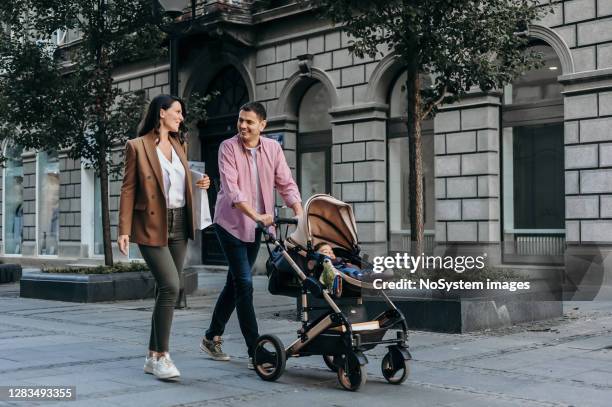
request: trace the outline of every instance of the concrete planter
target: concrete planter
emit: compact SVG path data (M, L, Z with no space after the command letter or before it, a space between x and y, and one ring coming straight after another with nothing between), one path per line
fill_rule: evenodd
M495 329L512 326L517 323L551 319L563 316L563 304L560 300L560 291L551 292L545 283L532 282L536 287L528 293L521 294L496 291L461 291L450 294L432 290L389 290L385 292L398 308L402 311L407 321L409 329L451 333L462 333L490 329ZM363 305L358 305L356 299L336 299L337 303L349 318L362 319L372 319L389 307L381 296L373 296L363 295ZM309 296L309 305L316 307L324 305L322 301ZM311 320L324 311L311 311ZM301 299L297 298L298 314L301 307Z
M15 282L20 280L22 276L22 269L21 265L17 264L0 264L0 284L5 283L10 283Z
M76 274L58 274L37 272L39 273L28 273L22 277L20 284L20 297L75 302L94 302L143 299L153 297L155 290L155 280L149 272L132 272L109 274L92 274L88 275ZM184 288L186 294L192 294L198 287L198 276L195 270L184 271Z

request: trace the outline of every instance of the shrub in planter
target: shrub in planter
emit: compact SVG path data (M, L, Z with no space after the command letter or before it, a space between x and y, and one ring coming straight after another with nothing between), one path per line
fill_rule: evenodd
M135 262L130 263L116 263L111 266L102 265L93 267L75 267L53 268L43 268L42 273L67 274L81 274L85 275L94 274L107 274L131 272L148 272L149 270L145 263Z

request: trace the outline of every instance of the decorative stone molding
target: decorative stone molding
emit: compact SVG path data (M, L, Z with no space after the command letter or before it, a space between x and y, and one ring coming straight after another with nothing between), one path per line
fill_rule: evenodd
M299 104L301 98L308 87L317 81L321 82L328 94L330 99L332 109L337 108L338 100L336 88L330 76L324 71L315 67L311 67L311 75L307 78L299 72L294 73L287 81L281 92L276 105L276 111L270 116L297 115Z
M575 72L574 61L569 47L563 38L556 32L550 28L535 24L530 24L528 28L528 36L539 39L545 42L553 48L560 60L562 68L563 75L571 74Z
M387 95L394 81L400 73L402 69L402 64L395 54L389 54L380 61L374 70L370 78L366 78L368 82L366 93L366 100L370 102L375 102L385 104L387 103Z

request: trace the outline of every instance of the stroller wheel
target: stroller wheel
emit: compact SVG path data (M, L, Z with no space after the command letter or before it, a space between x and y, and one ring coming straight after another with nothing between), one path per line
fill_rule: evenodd
M266 381L275 381L281 376L284 371L286 359L286 353L283 345L280 339L274 335L262 335L257 340L254 351L254 356L253 361L256 372L260 378Z
M323 355L323 359L326 365L331 371L336 372L338 371L338 367L334 363L334 358L336 358L332 355Z
M361 365L356 358L345 357L342 365L338 367L337 373L339 382L344 389L351 391L356 391L367 381L367 370L365 365Z
M381 366L382 373L385 379L391 384L400 384L404 382L407 378L410 370L406 360L400 357L394 357L390 351L384 357L382 361Z

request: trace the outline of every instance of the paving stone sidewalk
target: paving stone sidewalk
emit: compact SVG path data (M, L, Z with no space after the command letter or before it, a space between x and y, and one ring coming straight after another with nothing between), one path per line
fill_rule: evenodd
M77 390L77 401L0 402L0 406L239 406L424 406L612 406L612 302L566 302L564 317L557 320L517 326L503 330L460 335L413 331L409 337L413 359L410 378L401 387L387 384L380 373L380 363L385 347L368 352L368 382L357 394L340 390L335 376L318 357L289 359L284 375L275 383L264 382L246 367L246 352L236 318L232 317L225 336L224 349L233 356L231 362L215 362L205 357L198 348L199 340L208 324L217 295L225 279L225 274L200 272L200 295L189 297L189 309L176 311L171 342L172 356L183 375L179 383L161 382L142 372L153 304L152 300L96 304L80 304L18 298L18 284L0 285L0 385L75 385ZM276 333L286 344L293 340L300 323L287 319L295 312L293 299L267 294L265 277L255 276L255 294L260 333Z

